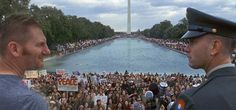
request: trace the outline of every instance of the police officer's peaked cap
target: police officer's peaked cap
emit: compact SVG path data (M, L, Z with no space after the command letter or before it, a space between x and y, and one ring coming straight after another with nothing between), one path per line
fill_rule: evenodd
M236 23L231 21L227 20L217 17L207 14L192 8L187 8L187 15L186 15L188 22L188 31L183 35L181 39L187 39L197 37L199 37L205 34L210 33L222 36L222 37L226 37L236 39Z

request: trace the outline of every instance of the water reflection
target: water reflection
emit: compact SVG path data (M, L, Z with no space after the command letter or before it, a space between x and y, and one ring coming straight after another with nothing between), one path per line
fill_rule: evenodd
M134 73L139 72L163 73L168 73L179 72L187 74L201 74L204 72L201 70L194 70L187 66L187 59L185 55L176 52L160 46L156 44L136 38L120 38L112 41L107 42L81 51L76 53L72 54L46 61L45 68L50 71L54 71L57 69L65 69L68 71L92 72L98 72L96 73L107 72L114 72L116 71L123 72L127 70Z

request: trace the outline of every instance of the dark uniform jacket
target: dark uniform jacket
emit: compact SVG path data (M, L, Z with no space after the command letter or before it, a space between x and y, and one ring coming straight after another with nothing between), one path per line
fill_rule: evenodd
M208 76L208 80L197 87L195 87L181 94L180 95L177 100L175 104L172 106L172 110L222 110L236 110L236 68L234 67L224 67L213 72Z

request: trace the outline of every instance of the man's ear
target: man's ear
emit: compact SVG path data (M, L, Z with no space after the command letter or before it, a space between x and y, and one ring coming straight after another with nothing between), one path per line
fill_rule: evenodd
M12 54L15 58L16 57L22 56L23 49L21 45L18 43L14 41L10 41L7 46L7 49L11 55Z
M217 54L220 50L222 44L220 40L213 40L210 47L211 53L209 54L213 55Z

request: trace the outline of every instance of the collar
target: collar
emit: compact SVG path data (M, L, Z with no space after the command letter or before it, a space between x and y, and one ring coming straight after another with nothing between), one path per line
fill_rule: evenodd
M230 63L225 64L219 65L210 70L206 75L207 75L208 78L210 75L210 74L219 69L227 67L235 67L234 64Z

